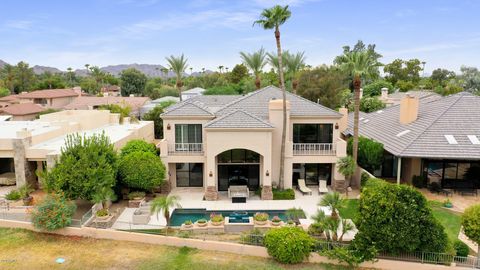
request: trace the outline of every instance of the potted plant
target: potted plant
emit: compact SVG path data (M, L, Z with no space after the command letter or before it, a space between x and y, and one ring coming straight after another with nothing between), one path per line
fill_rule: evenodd
M20 195L19 191L14 189L15 190L11 190L10 192L5 195L5 199L9 201L17 201L21 199L21 195Z
M30 185L26 184L18 189L18 192L23 201L23 204L26 206L31 205L32 201L33 201L33 197L30 195L34 190Z
M183 223L183 227L186 228L192 228L193 226L193 224L191 220L187 220Z
M446 208L452 208L453 206L452 202L447 198L443 203L443 206Z
M274 226L278 226L280 225L282 221L278 216L274 216L271 221L271 225Z
M296 226L296 225L295 221L294 221L290 219L290 220L287 221L287 226L292 227Z
M210 216L210 220L212 225L214 226L218 226L222 225L224 221L224 217L220 214L218 214L212 213Z
M105 220L109 218L109 213L108 209L101 209L96 212L96 218L99 220Z
M260 225L262 226L267 224L269 215L266 213L262 212L258 212L253 216L254 222L256 225Z
M196 221L196 225L199 227L203 227L207 226L207 220L205 219L200 219Z
M128 202L128 207L132 208L136 208L140 206L141 203L144 199L146 195L146 193L141 191L133 191L135 192L131 192L128 194L129 204Z

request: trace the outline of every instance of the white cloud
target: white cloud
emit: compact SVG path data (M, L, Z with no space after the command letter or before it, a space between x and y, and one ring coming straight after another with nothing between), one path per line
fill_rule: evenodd
M7 21L4 26L8 28L20 30L27 30L31 29L34 23L33 21L27 20L14 20L10 21Z
M383 56L391 56L408 54L412 54L425 52L429 52L445 50L463 48L471 47L480 46L480 36L475 38L467 39L468 40L449 42L432 44L428 44L421 46L413 47L405 49L395 50L383 52Z
M254 0L254 3L259 6L267 8L276 5L280 5L299 6L309 2L316 2L321 0Z

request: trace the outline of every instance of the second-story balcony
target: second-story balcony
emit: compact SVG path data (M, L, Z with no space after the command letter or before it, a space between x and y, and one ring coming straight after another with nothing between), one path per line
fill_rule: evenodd
M335 144L331 143L293 143L293 155L303 156L314 155L335 155L336 153L335 148Z
M202 155L203 153L203 143L174 143L172 144L168 144L168 154L171 155Z

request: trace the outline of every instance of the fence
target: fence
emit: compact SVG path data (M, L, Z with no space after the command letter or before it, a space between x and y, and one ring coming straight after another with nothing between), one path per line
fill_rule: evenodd
M5 204L0 206L0 219L10 220L17 221L25 221L30 222L31 220L30 211L34 208L30 206L10 206L9 204Z

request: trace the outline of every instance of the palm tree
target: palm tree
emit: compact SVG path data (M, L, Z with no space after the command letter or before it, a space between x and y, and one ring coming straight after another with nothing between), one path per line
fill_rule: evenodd
M86 73L88 76L90 64L86 64L84 65L86 69Z
M378 67L382 65L371 57L367 51L352 51L350 52L346 52L337 58L336 62L342 70L348 73L353 77L354 97L354 125L353 148L353 158L356 168L358 156L359 126L359 116L360 94L362 79L368 78L374 76L378 71ZM356 186L360 188L360 181L359 177L356 177Z
M227 67L225 67L226 73L228 73L229 68Z
M190 75L192 75L193 71L193 67L188 68L190 69Z
M179 94L180 101L182 101L181 88L183 85L182 81L182 77L185 71L188 67L187 61L188 59L184 57L183 53L180 57L176 57L172 55L171 56L166 58L167 61L170 68L176 75L176 86L178 90Z
M154 199L151 204L150 211L152 214L156 214L158 220L160 211L161 213L162 211L166 220L167 226L167 228L170 223L170 209L175 207L176 208L180 208L181 206L179 202L180 198L180 197L174 195L170 195L168 196L161 196Z
M326 206L330 208L332 212L331 215L332 219L338 219L339 217L338 211L344 207L345 201L342 197L341 199L340 193L336 192L332 192L334 193L329 193L322 197L322 198L318 205L322 206Z
M276 41L278 60L279 58L279 70L280 84L283 96L283 119L282 136L281 149L279 179L279 188L283 190L284 184L285 148L286 140L286 123L287 119L286 110L286 91L285 87L283 70L282 53L280 37L280 25L282 25L289 19L291 15L291 11L288 9L288 5L283 7L279 5L275 5L275 6L269 9L264 9L261 14L259 19L254 22L254 25L258 24L266 30L270 29L274 29L274 33Z
M286 62L287 70L290 76L292 83L292 88L294 93L296 94L298 85L298 75L301 70L305 68L305 62L306 58L304 54L304 52L298 52L295 54L286 54Z
M280 70L279 66L280 64L278 60L279 59L278 56L273 53L267 53L267 60L269 64L278 75ZM286 63L289 54L288 50L287 50L282 53L282 63ZM282 70L285 75L288 75L286 68L286 65L284 65ZM281 84L280 79L279 80L279 84Z
M69 79L70 86L73 86L73 69L70 67L68 67L67 70L67 72Z
M255 76L255 82L256 88L257 90L261 88L261 80L260 75L263 69L267 63L265 50L262 47L261 49L255 52L250 54L251 53L240 52L240 55L243 63L246 67L250 69Z
M225 66L220 65L219 67L218 65L219 72L222 73L222 71L224 67Z

